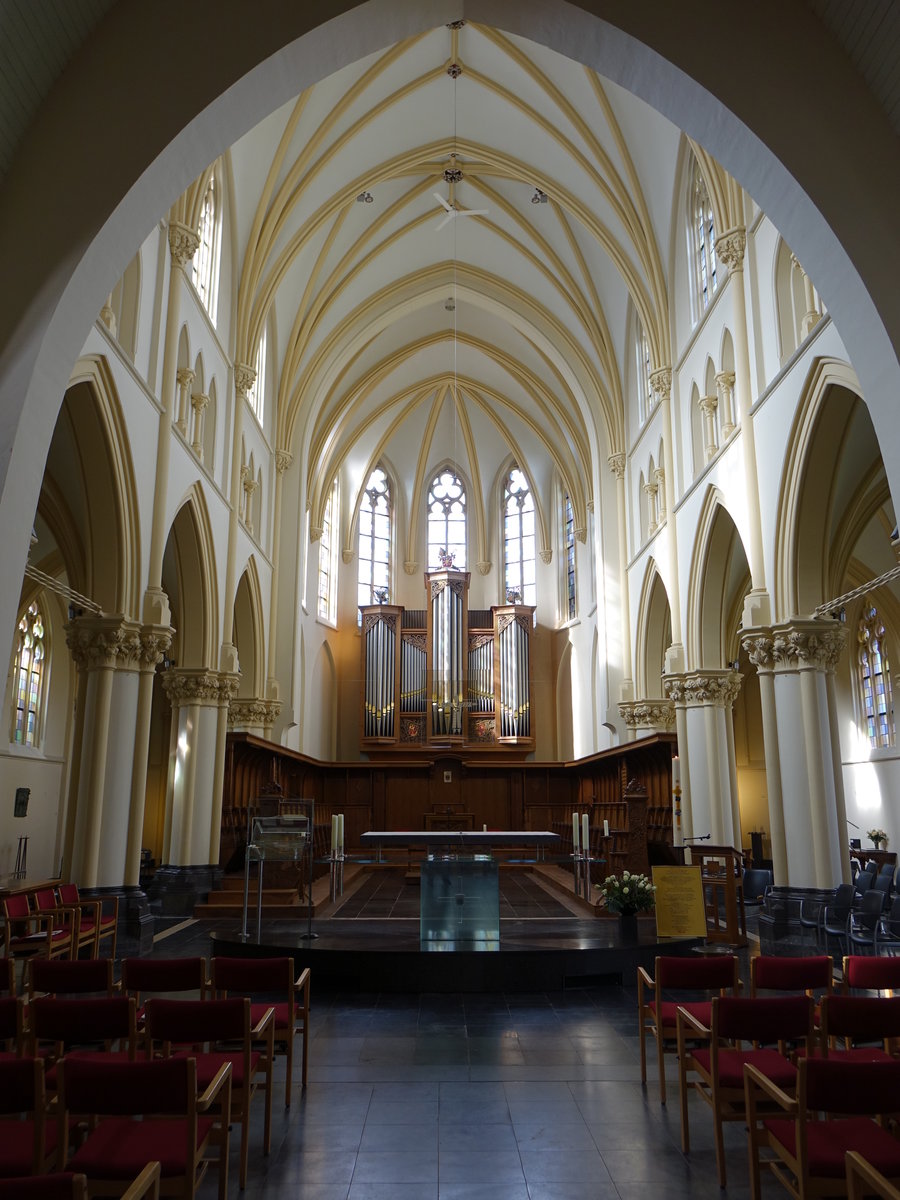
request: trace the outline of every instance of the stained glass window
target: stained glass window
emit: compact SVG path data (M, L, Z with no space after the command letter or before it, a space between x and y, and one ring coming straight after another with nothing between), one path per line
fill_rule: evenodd
M564 498L563 515L563 524L566 572L566 619L571 620L576 617L576 581L575 558L574 516L572 504L567 493Z
M391 555L391 531L392 511L389 481L385 472L381 467L376 467L369 477L359 510L358 561L358 606L371 605L389 599Z
M427 562L429 570L439 569L440 565L440 550L453 555L453 568L460 570L466 570L466 495L464 485L454 471L448 467L441 471L430 484L427 500Z
M15 701L13 740L18 745L37 746L39 735L46 650L43 616L38 605L35 601L28 608L19 622L16 658L14 673Z
M521 603L536 605L535 566L535 516L534 501L525 474L515 465L510 471L505 482L503 500L504 528L505 600L510 603L510 596L517 594Z
M858 660L858 675L862 705L869 742L873 748L894 745L894 723L890 669L884 649L885 629L875 607L868 605L860 622L858 632L859 651Z
M213 171L205 194L198 228L199 244L192 261L192 280L211 321L216 324L218 279L221 239L221 217L215 173Z

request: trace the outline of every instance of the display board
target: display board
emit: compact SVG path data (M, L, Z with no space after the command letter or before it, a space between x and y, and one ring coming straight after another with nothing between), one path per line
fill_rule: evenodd
M652 870L652 879L656 888L655 907L658 937L669 937L706 936L707 928L701 868L697 866L654 866Z

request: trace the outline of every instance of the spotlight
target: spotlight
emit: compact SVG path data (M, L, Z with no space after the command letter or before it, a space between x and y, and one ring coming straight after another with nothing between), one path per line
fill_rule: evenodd
M536 187L533 195L531 198L531 204L542 204L548 202L548 196L540 189Z
M456 305L455 301L452 297L448 297L444 305L445 310L449 312L455 311Z
M356 198L356 202L369 204L374 201L374 197L370 191L367 190L360 193Z

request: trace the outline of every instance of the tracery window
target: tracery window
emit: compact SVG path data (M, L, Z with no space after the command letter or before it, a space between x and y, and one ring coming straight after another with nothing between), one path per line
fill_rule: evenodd
M390 587L392 506L389 481L384 469L380 466L371 471L362 500L359 513L358 554L358 605L363 606L382 602L389 598Z
M257 419L263 425L265 405L265 382L267 347L266 331L264 327L258 346L255 365L256 375L253 383L247 393L247 400Z
M427 498L427 562L429 571L439 567L441 550L453 555L453 568L460 570L466 570L466 539L467 527L465 487L455 472L447 466L436 476L429 487Z
M858 681L861 709L865 719L870 746L875 747L894 745L894 721L890 669L884 647L885 629L875 606L871 605L866 607L858 629Z
M219 201L215 170L210 176L202 207L198 230L199 244L192 261L192 280L211 321L216 324L218 283L221 241L221 206Z
M511 595L517 593L522 603L532 605L536 604L535 568L535 515L534 500L525 475L517 466L513 466L506 478L503 496L505 587L505 598L508 603Z
M337 532L338 510L338 481L335 477L325 509L319 547L317 604L317 616L333 625L336 621Z
M563 505L563 541L565 552L564 558L565 564L565 619L572 620L576 617L576 577L575 554L574 513L569 495L565 493Z
M27 746L38 746L41 724L47 647L45 637L44 619L37 602L33 602L24 613L19 623L13 682L14 688L13 737L15 744Z
M651 373L651 364L649 343L642 325L637 321L636 354L636 375L638 395L638 408L639 420L642 426L649 416L653 405L653 394L650 377Z
M709 304L717 288L717 271L715 249L716 233L712 208L706 184L698 165L695 165L691 193L692 198L691 217L691 243L698 304L698 315L702 315Z

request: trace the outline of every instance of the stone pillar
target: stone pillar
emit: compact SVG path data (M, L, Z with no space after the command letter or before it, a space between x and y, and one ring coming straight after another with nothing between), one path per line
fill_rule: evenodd
M667 514L667 510L665 490L665 472L664 468L657 468L654 472L654 481L657 487L658 524L660 525L665 521Z
M657 512L657 497L658 487L656 483L645 483L643 489L647 497L648 511L648 536L656 532L658 527Z
M279 685L276 672L278 594L280 570L280 556L281 512L283 492L284 476L293 461L292 455L286 450L275 450L275 488L273 505L272 583L271 581L266 692L267 699L279 700Z
M176 426L183 436L187 436L188 424L188 415L190 406L191 388L195 373L191 368L184 367L177 369L176 376L178 388Z
M831 888L850 877L846 814L837 734L834 672L847 640L846 629L839 622L797 618L788 622L744 631L742 641L760 673L764 721L771 725L774 707L775 738L764 723L767 778L778 774L776 789L769 782L770 808L780 799L783 807L784 877L778 881L793 887ZM773 864L777 828L773 823Z
M679 754L682 766L683 814L689 812L690 836L698 837L709 833L712 844L742 847L739 807L736 791L732 709L741 684L741 674L730 669L697 671L665 676L664 683L666 694L674 702L677 718L680 710L683 715L684 740L679 729ZM689 782L685 785L685 760L687 760Z
M204 393L193 393L191 397L191 405L193 412L193 427L191 447L202 464L204 457L203 437L204 433L204 419L205 411L209 403L209 395Z
M177 222L171 222L168 231L171 262L168 289L162 375L161 410L159 415L155 481L150 536L148 582L143 604L143 620L145 624L166 627L170 624L169 601L161 587L163 558L167 529L167 501L173 413L174 408L178 341L180 330L180 300L185 271L199 244L198 233Z
M140 878L140 854L142 842L153 688L156 667L171 646L174 630L170 628L144 626L139 632L140 648L138 659L139 676L137 710L135 726L133 764L124 882L127 887L138 887Z
M705 455L707 462L714 457L718 449L715 416L718 404L718 396L708 395L699 398L699 406L704 416L705 444Z
M715 378L718 390L719 403L722 423L722 435L725 440L732 434L735 428L733 405L733 391L735 380L734 372L724 371L716 374Z
M245 364L235 362L234 369L235 398L229 496L230 509L224 585L224 607L223 636L220 657L220 670L228 674L236 674L239 669L237 651L233 641L234 617L234 604L236 580L238 526L243 495L242 480L241 450L243 418L247 394L256 378L256 370Z
M66 626L66 639L84 686L78 690L84 702L76 716L75 737L79 746L77 780L73 775L72 798L75 806L71 848L71 870L74 878L83 888L120 888L124 883L131 814L136 731L139 705L139 673L143 651L140 625L121 616L79 618Z
M631 739L637 738L641 729L652 733L673 732L675 725L675 704L670 700L660 698L618 702L618 710Z
M799 270L803 282L806 310L800 321L802 338L806 337L818 323L821 318L816 302L814 287L810 278L795 255L791 254L792 269Z
M633 696L633 676L628 568L627 515L625 485L626 454L618 453L609 456L608 461L616 480L616 503L618 534L618 559L619 571L622 660L623 677L621 687L622 698L627 699Z
M742 638L742 644L752 664L756 667L759 677L769 820L769 831L771 844L774 882L780 886L788 885L788 858L784 807L781 784L780 753L774 679L774 660L771 635L757 631L746 631Z

